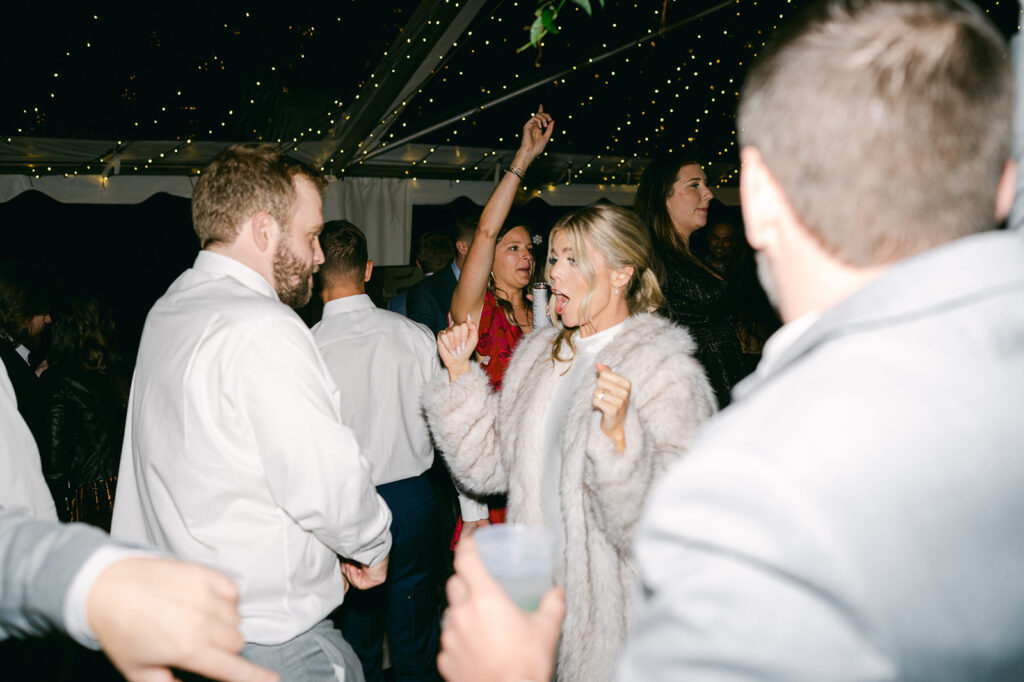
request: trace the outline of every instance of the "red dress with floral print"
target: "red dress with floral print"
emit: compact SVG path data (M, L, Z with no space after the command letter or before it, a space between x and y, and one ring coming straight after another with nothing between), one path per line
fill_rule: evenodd
M494 390L500 391L503 377L515 348L524 335L521 328L511 323L496 301L492 293L486 292L480 319L478 323L479 335L477 350L481 367L487 375Z

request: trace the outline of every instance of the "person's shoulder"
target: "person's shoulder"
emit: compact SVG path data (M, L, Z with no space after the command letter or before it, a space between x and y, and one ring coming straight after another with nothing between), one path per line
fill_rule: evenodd
M434 296L454 290L457 283L454 273L451 269L450 263L430 276L429 276L416 285L423 292Z
M83 370L75 370L62 364L48 369L39 377L39 384L44 394L49 395L65 389L81 389L88 380L87 373Z
M613 341L616 346L628 352L642 352L651 357L663 358L674 355L693 355L696 350L696 345L687 329L659 314L653 313L640 313L629 316L623 323L623 328Z
M536 328L530 333L524 335L517 345L514 354L524 355L530 355L538 353L545 349L550 350L559 331L559 329L553 326L546 326L542 328Z
M433 346L433 335L430 329L425 325L396 312L380 308L376 308L371 311L374 324L380 328L421 342L425 340Z
M200 345L221 349L241 357L253 353L263 353L269 348L275 348L282 353L292 353L297 349L315 348L311 331L294 310L276 298L254 290L239 282L222 280L196 289L187 297L178 299L160 309L153 309L163 320L152 330L169 339L200 339Z
M296 317L294 311L275 297L254 289L231 276L211 276L207 273L191 270L185 272L157 302L154 306L154 310L171 312L178 310L204 312L243 324L262 321L267 319L278 320Z

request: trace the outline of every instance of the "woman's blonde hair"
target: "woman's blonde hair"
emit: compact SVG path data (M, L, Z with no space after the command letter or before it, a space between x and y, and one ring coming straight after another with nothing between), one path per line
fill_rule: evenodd
M545 278L550 281L550 260L555 234L564 233L573 251L576 267L589 286L579 305L579 320L587 320L595 283L595 271L590 256L590 248L601 255L609 269L616 270L631 266L635 272L625 286L624 297L630 314L656 311L662 303L662 294L656 278L650 268L651 244L647 229L636 214L627 209L609 204L596 204L572 212L563 217L552 229L549 238L549 258L545 271ZM549 308L552 319L560 329L553 343L552 360L572 360L575 356L575 348L572 337L579 327L569 328L563 327L552 303ZM569 358L559 357L564 343L569 349Z

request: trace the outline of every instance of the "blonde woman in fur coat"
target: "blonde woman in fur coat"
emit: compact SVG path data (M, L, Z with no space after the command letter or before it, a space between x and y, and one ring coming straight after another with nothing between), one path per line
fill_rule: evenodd
M549 308L556 325L526 336L513 355L500 393L493 393L482 370L469 361L478 337L474 319L440 332L437 345L449 374L426 388L424 404L433 432L454 476L469 490L483 495L507 493L509 521L549 527L560 541L555 580L565 588L567 609L557 660L558 682L599 682L612 679L616 658L626 633L634 572L631 553L634 530L649 489L666 468L684 453L699 427L714 412L715 397L701 367L694 358L694 344L686 330L652 313L662 299L655 276L648 269L650 244L644 226L631 211L610 205L596 205L568 214L551 232L547 273L554 294Z

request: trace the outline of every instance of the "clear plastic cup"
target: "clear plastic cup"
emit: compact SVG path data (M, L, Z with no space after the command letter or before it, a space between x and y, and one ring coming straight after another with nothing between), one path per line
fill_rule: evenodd
M482 560L490 573L519 607L527 611L536 611L543 596L553 585L554 535L548 528L518 524L499 524L484 527L474 532L472 536Z

